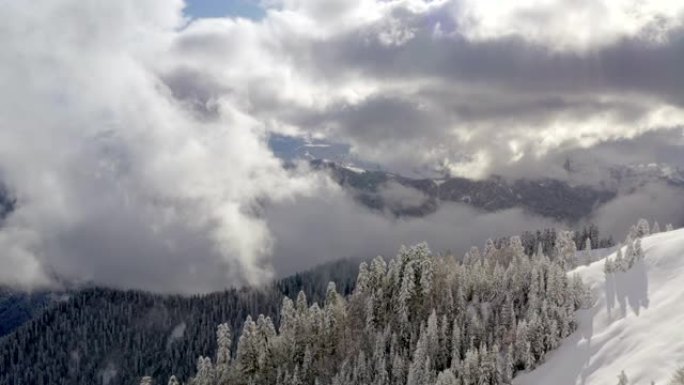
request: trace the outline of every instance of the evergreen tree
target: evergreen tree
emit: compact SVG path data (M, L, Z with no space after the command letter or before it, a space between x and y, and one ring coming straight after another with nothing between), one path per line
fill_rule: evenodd
M392 373L391 371L392 379L392 384L401 384L405 383L406 379L405 370L405 364L403 359L401 355L397 352L396 352L392 361Z
M604 263L604 273L607 275L613 273L615 269L613 262L610 258L611 257L606 257Z
M462 345L462 333L461 328L457 321L454 321L453 324L451 338L451 365L450 365L452 369L456 367L460 366L461 356L463 350Z
M591 253L592 247L591 239L590 238L586 238L584 250L585 263L586 265L590 265L592 261Z
M484 257L490 259L495 259L497 250L493 240L490 238L488 239L487 239L484 246L483 253Z
M479 370L479 363L480 359L479 357L478 350L471 346L467 351L462 365L462 369L461 380L463 385L471 385L476 384L479 379L480 375Z
M625 271L629 269L633 266L636 259L636 252L634 246L635 241L632 241L628 240L627 243L625 255L623 263L624 264L623 271ZM639 239L641 238L636 238Z
M641 239L636 239L634 243L634 250L635 260L640 260L644 258L644 252L642 246Z
M509 247L511 251L513 258L517 257L521 257L525 255L525 250L522 244L522 242L520 236L512 236L510 239L509 243Z
M655 220L653 225L651 229L651 233L654 234L660 233L661 231L660 226L657 220Z
M238 345L236 358L240 379L247 383L256 378L260 370L260 363L263 352L258 340L257 326L249 315L244 324L242 332L238 341ZM205 385L203 383L196 385Z
M208 357L199 357L197 364L197 373L195 377L191 383L193 385L213 385L215 381L214 370L211 361Z
M514 346L514 359L516 366L525 369L530 368L527 366L530 359L527 355L531 352L529 352L529 342L527 322L523 320L518 325L516 332L516 336Z
M456 378L452 372L451 370L445 370L441 372L440 372L438 376L437 377L436 385L458 385L457 382Z
M650 229L649 222L645 219L641 218L637 223L636 230L636 237L640 238L645 236L650 235Z
M620 244L617 249L616 255L614 263L614 270L621 271L626 271L626 263L623 257L622 248L622 244Z
M217 342L216 365L216 376L220 383L227 381L229 375L231 354L230 350L232 343L230 327L227 323L218 324L217 331Z
M559 231L556 233L555 250L555 256L566 270L577 266L576 256L577 247L573 239L573 232L569 231Z
M513 352L513 348L510 344L506 350L506 352L503 357L503 360L500 366L499 375L503 384L511 384L513 379L514 372L513 371L514 363Z
M407 385L421 385L426 384L427 372L430 368L425 366L427 361L429 363L429 353L428 355L429 343L427 333L424 329L421 329L420 337L413 355L413 359L409 368L407 380Z
M624 371L624 369L618 376L618 384L616 385L628 385L628 378Z
M682 367L677 370L672 378L668 384L669 385L684 385L684 367Z

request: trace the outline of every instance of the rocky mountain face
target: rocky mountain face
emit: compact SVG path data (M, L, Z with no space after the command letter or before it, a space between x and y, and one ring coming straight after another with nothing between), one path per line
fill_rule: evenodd
M624 191L629 191L649 183L659 182L675 187L684 188L684 171L676 167L664 164L657 164L642 164L626 166L617 166L613 167L608 170L608 176L602 184L608 188Z
M484 180L473 180L457 177L434 179L413 179L381 171L370 171L344 167L332 162L316 160L312 162L314 168L327 170L335 181L350 191L357 201L372 209L391 213L397 216L423 216L434 212L444 202L458 202L467 204L477 209L490 212L519 207L532 213L546 217L573 222L586 217L596 208L617 196L617 190L586 185L575 186L563 181L551 179L521 179L510 181L500 177L494 177Z
M15 205L15 201L11 197L4 187L0 183L0 222L13 210Z

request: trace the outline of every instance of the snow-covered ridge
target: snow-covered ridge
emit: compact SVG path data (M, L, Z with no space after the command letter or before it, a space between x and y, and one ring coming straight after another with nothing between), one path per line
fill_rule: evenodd
M629 384L667 384L675 370L684 364L684 229L647 236L642 241L645 258L636 262L632 268L625 272L617 272L607 275L603 272L604 260L574 269L591 289L596 301L592 308L580 311L578 330L565 340L559 349L549 354L545 363L529 373L520 373L513 383L523 385L565 385L576 384L599 385L613 385L617 383L617 375L624 369L629 379ZM614 252L609 257L616 257Z

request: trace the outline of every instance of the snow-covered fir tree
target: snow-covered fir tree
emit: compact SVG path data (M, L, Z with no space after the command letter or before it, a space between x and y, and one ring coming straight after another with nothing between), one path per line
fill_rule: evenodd
M627 376L623 369L623 371L618 375L618 380L617 385L628 385L629 381Z
M569 269L574 268L577 264L576 256L577 248L576 244L574 241L574 235L572 231L558 231L555 244L555 257L565 269Z
M651 232L652 234L656 234L661 232L660 226L657 220L656 220L651 228Z
M592 260L591 252L592 248L592 243L590 238L586 238L585 243L584 250L583 255L584 253L585 264L587 265L591 264Z
M649 235L650 235L650 226L648 220L642 218L637 222L636 229L636 237L643 237Z
M509 384L518 371L532 369L576 327L575 310L581 306L588 292L579 279L569 279L566 272L567 265L575 265L575 243L570 232L558 232L557 255L552 258L540 251L531 257L526 254L519 237L512 237L507 244L498 248L488 241L482 254L477 247L470 249L463 259L433 255L425 244L401 248L397 256L388 262L381 257L360 266L355 289L347 298L338 294L333 283L329 284L323 304L310 303L302 292L294 302L287 297L283 301L277 328L269 317L247 318L238 339L237 350L232 355L230 330L227 325L219 325L217 332L217 352L215 362L205 357L199 357L196 376L189 383L195 385L245 385L266 383L280 385L364 385L451 385L488 385Z
M606 257L604 264L604 274L610 274L618 271L623 273L633 267L635 263L636 263L644 258L644 251L642 247L642 242L640 237L633 238L634 233L631 229L624 244L620 244L617 248L614 259L610 257ZM632 226L632 229L638 228L640 226ZM643 225L643 219L638 222Z

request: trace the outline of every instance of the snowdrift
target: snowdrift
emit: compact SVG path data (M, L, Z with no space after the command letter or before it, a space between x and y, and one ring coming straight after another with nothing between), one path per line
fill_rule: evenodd
M619 372L625 370L631 384L651 384L666 385L676 369L684 364L684 229L648 236L641 241L646 256L627 271L613 273L607 276L603 273L604 259L574 270L592 290L595 302L592 308L580 311L578 330L564 341L560 348L549 354L544 363L529 373L520 373L513 382L519 385L571 385L576 384L599 385L616 385ZM614 252L608 257L615 258Z

